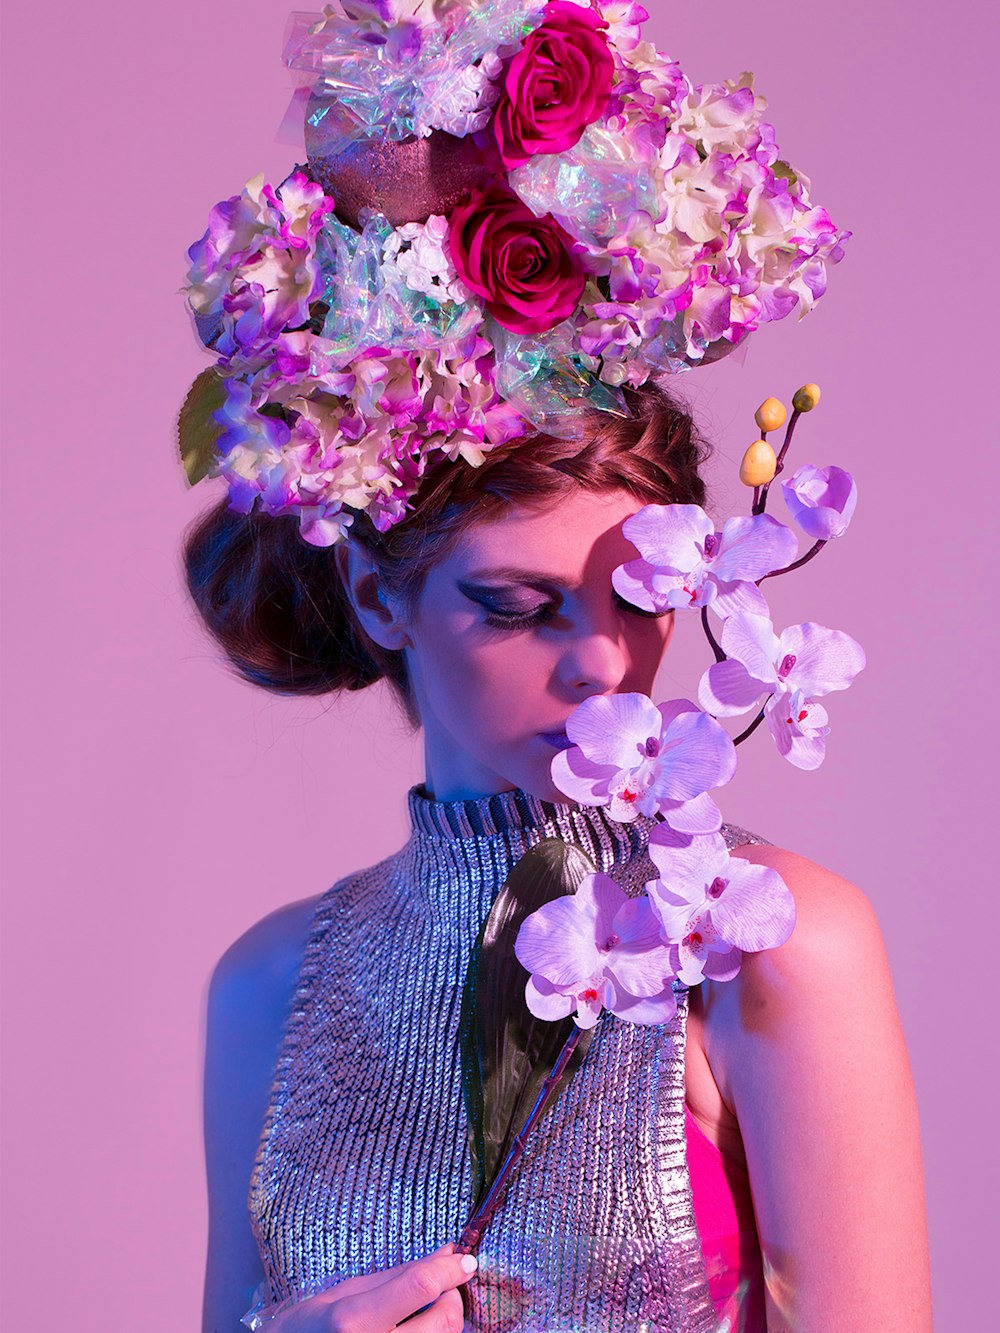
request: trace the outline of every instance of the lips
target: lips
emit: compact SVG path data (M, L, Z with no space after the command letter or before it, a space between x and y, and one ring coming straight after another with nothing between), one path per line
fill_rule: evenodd
M556 749L563 750L571 747L574 744L569 739L564 731L560 732L546 733L540 734L542 740Z

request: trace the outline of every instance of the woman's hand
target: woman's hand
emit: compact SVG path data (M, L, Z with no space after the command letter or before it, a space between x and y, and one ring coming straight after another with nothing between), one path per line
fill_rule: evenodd
M268 1333L388 1333L400 1326L408 1333L462 1333L464 1326L463 1302L458 1287L474 1273L463 1267L473 1256L454 1254L455 1246L451 1242L425 1258L411 1261L388 1269L345 1280L329 1290L295 1304L276 1316L267 1326Z

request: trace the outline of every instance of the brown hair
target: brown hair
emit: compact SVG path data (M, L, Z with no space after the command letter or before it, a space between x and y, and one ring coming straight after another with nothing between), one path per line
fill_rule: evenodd
M630 417L582 410L571 439L542 435L520 437L488 453L479 468L437 456L422 478L412 513L382 534L363 513L356 517L348 539L362 544L378 573L381 586L408 608L416 603L428 571L453 550L464 529L512 505L545 505L579 486L591 491L625 489L643 503L704 503L705 489L699 470L708 452L688 412L663 389L649 384L624 391ZM320 694L341 689L358 690L383 677L393 686L413 723L417 723L403 653L384 650L364 634L345 590L331 549L310 546L298 535L298 518L234 513L225 498L191 526L184 552L188 588L206 625L242 678L278 694Z

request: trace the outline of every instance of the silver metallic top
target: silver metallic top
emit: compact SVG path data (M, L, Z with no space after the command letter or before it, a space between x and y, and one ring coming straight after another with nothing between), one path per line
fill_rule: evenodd
M537 841L554 835L575 843L632 896L657 874L646 849L653 820L616 823L601 809L545 802L518 790L472 801L433 801L416 786L408 794L412 834L400 852L333 885L317 905L281 1047L247 1202L273 1302L312 1294L343 1279L417 1258L456 1238L471 1208L471 1181L457 1035L466 964L481 925L514 862ZM531 1134L502 1205L479 1249L480 1270L466 1287L467 1328L495 1333L708 1333L716 1328L693 1211L685 1144L683 1071L688 992L678 982L678 1012L669 1025L641 1026L604 1014L582 1067ZM722 831L730 847L763 840L727 824Z

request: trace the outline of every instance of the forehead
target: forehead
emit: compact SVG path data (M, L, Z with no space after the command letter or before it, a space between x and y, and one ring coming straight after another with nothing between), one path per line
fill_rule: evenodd
M626 491L591 492L579 490L542 509L518 505L466 529L446 565L450 572L470 574L490 568L521 568L565 582L577 582L588 575L636 557L636 550L620 530L623 522L642 507L642 502Z

